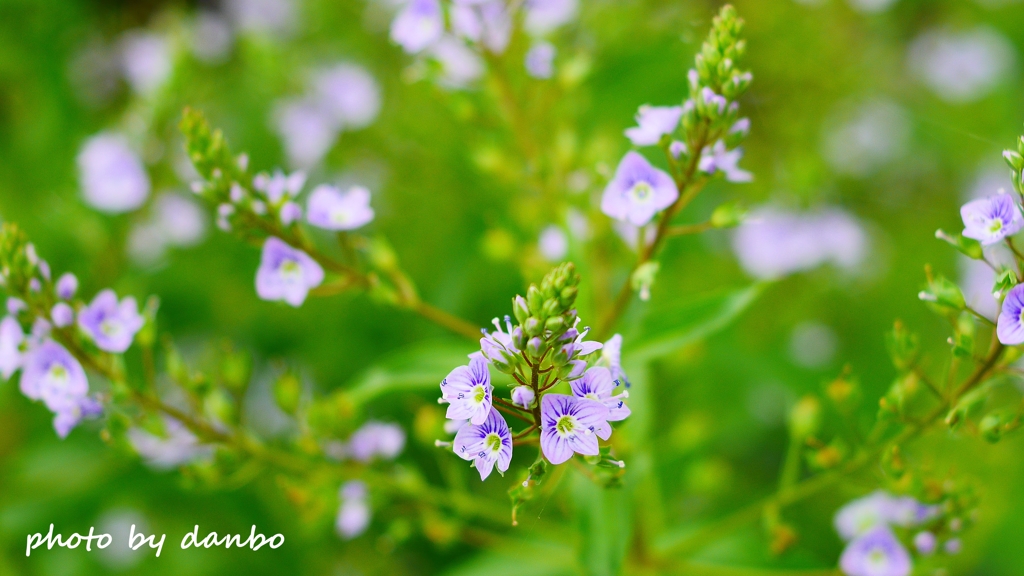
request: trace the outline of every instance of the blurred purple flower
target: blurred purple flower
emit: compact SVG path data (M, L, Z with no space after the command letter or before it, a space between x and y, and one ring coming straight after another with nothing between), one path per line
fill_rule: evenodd
M329 185L320 185L313 190L307 202L307 221L314 226L330 230L351 230L359 228L372 221L374 217L374 211L370 205L370 191L363 186L353 186L346 192L342 193L337 187Z
M764 207L753 211L733 236L733 248L743 268L753 277L765 279L774 279L796 272L808 270L829 262L845 269L853 269L863 261L867 251L867 237L859 222L844 211L835 208L800 214L771 207Z
M622 381L628 389L630 387L630 383L621 366L621 350L623 338L620 334L615 334L603 344L601 361L609 370L614 381Z
M226 0L225 9L227 14L237 28L243 31L260 34L276 34L283 35L292 31L296 23L296 13L294 0Z
M18 321L13 316L5 316L0 323L0 376L7 381L21 365L22 358L21 345L25 341L25 336Z
M167 38L153 32L142 30L131 30L124 34L119 43L122 69L129 84L135 92L146 95L152 93L163 85L172 71L172 60L171 45Z
M977 240L983 245L991 245L1017 233L1024 225L1024 219L1010 194L1002 193L986 198L974 200L963 205L960 212L965 228L963 232L963 236Z
M309 167L318 163L335 144L340 127L331 113L319 102L311 98L300 98L282 101L275 106L272 115L272 125L283 141L286 155L293 166Z
M541 41L534 44L527 53L525 59L525 67L529 75L538 79L546 79L551 77L554 73L554 59L556 55L556 49L551 43Z
M461 40L449 35L444 35L430 48L430 55L441 65L441 83L452 88L464 88L479 78L483 73L484 67L480 57Z
M911 558L890 529L884 526L878 526L852 541L844 550L840 559L840 568L848 576L908 576L912 569Z
M381 102L380 88L372 75L362 67L351 63L339 63L316 72L313 79L314 92L317 100L322 103L323 107L342 128L355 129L363 128L371 124L376 118L380 110Z
M217 13L206 9L200 9L191 23L190 31L190 47L193 54L201 61L212 64L223 62L228 57L234 38L234 33L229 22Z
M573 20L576 16L578 8L578 0L526 0L524 8L525 12L524 27L531 35L544 35Z
M559 262L568 253L568 239L566 234L561 227L554 225L549 225L542 230L538 244L539 250L544 259L550 262Z
M50 313L50 317L54 325L59 328L70 326L74 321L74 311L71 306L64 302L59 302L53 306Z
M442 393L441 400L450 404L446 413L446 418L455 419L469 419L472 424L480 426L487 418L492 406L492 394L493 390L487 361L478 357L471 360L468 366L455 367L440 384Z
M441 38L444 28L443 14L438 0L410 0L392 22L390 33L391 39L402 47L407 53L418 53L434 43Z
M130 347L135 335L144 326L144 319L138 312L138 308L135 298L130 296L126 297L119 302L116 293L109 288L98 293L93 301L79 313L78 323L80 328L90 337L101 350L116 353L123 353Z
M490 474L496 465L499 472L503 474L508 469L512 457L513 447L511 433L507 424L500 414L493 408L489 408L486 418L481 424L469 424L460 428L453 442L453 450L457 455L466 460L472 460L474 466L480 474L481 480L485 480Z
M12 315L16 315L25 310L27 310L27 304L23 300L13 297L9 297L6 301L6 307L8 314Z
M150 192L150 183L149 178L138 156L131 150L123 137L112 133L100 133L86 141L77 157L81 185L86 202L98 210L110 213L119 213L136 209L144 203Z
M736 148L730 150L726 148L724 141L720 140L711 147L707 147L702 151L698 169L710 174L721 171L729 182L744 183L753 181L753 174L738 167L738 163L742 156L742 149Z
M300 170L287 174L277 169L272 176L262 173L253 178L253 188L264 193L270 203L277 204L288 199L293 198L299 194L306 182L306 173Z
M635 146L646 146L659 144L662 135L671 135L679 126L683 111L682 106L651 106L646 104L639 107L636 119L638 126L624 130L626 136Z
M1013 45L1004 35L989 27L979 26L972 29L958 31L938 29L924 32L912 41L909 51L909 66L912 72L941 98L952 103L965 103L975 101L990 93L1014 68L1015 55Z
M835 515L834 524L837 531L844 540L850 540L863 534L878 526L894 526L908 527L920 524L933 516L936 508L921 504L916 499L907 496L899 497L879 490L844 505Z
M366 462L378 457L388 460L392 459L399 455L404 448L406 439L405 434L401 427L395 424L373 421L368 421L351 435L348 442L348 453L356 460Z
M26 353L19 385L21 392L27 397L33 400L41 400L55 415L53 425L59 437L64 438L82 418L98 415L103 409L96 401L88 398L88 382L81 364L62 346L50 340L46 340Z
M187 464L200 459L207 458L212 454L212 447L200 444L199 439L186 427L177 420L169 417L163 417L163 425L165 434L161 436L156 435L141 428L134 427L127 430L127 437L134 450L143 458L150 467L157 469L168 469Z
M68 272L61 275L58 279L56 286L56 293L60 299L67 300L71 299L77 291L78 287L78 279L73 273Z
M321 266L304 252L289 245L277 237L268 237L264 243L261 258L261 263L256 275L256 292L261 299L272 301L282 300L294 307L299 307L305 300L309 290L320 285L324 278L324 272Z
M560 464L570 459L574 453L595 456L599 454L597 434L610 434L611 428L607 421L608 409L604 404L588 399L582 399L566 395L549 393L543 396L541 402L541 411L542 425L540 442L543 455L552 464Z
M922 555L929 555L935 552L937 542L934 533L927 531L923 531L916 534L913 540L915 549Z
M348 540L356 537L363 533L369 525L371 518L371 511L367 503L368 491L365 483L359 480L351 480L342 485L339 491L340 504L335 524L336 531L341 538Z
M657 212L671 206L679 196L674 182L668 174L654 167L641 155L634 151L629 151L621 160L612 179L608 184L602 196L601 209L605 214L615 219L628 221L637 226L642 226L651 220Z

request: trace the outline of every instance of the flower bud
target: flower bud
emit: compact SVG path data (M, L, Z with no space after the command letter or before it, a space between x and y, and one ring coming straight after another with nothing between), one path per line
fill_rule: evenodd
M1024 156L1017 152L1010 150L1003 150L1003 157L1012 170L1019 172L1024 169Z
M547 319L545 323L545 329L550 331L553 333L558 333L565 329L565 324L564 317L560 315L556 315L558 316L553 316Z
M516 319L519 324L523 324L530 315L530 310L528 305L526 299L519 295L517 295L513 300L513 311Z
M518 386L511 391L511 398L513 403L523 408L529 408L534 403L535 397L534 391L529 386Z
M533 337L527 342L526 351L531 357L535 359L540 358L543 348L543 340L538 337Z
M533 314L538 314L541 312L544 300L543 296L536 285L531 285L528 289L526 298L529 310Z
M523 329L528 336L536 336L540 334L543 329L543 325L539 318L530 316L523 325Z
M795 439L804 439L817 433L821 423L821 408L819 400L813 396L805 396L799 400L790 413L790 430L791 436Z
M550 298L545 301L543 309L543 313L544 317L549 317L557 315L561 312L561 304L556 298Z
M285 372L275 381L273 390L276 403L281 410L288 414L294 414L297 410L301 395L301 383L298 377L292 372Z

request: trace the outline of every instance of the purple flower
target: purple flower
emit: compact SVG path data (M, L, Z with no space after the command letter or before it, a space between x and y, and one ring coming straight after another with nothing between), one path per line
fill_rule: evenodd
M21 345L25 339L21 326L13 316L6 316L0 323L0 374L5 380L10 378L21 365L22 358Z
M405 434L401 427L395 424L373 421L369 421L353 433L348 442L348 453L356 460L366 462L378 457L388 460L395 458L401 452L404 447L406 439Z
M316 99L341 127L353 129L363 128L371 124L378 115L381 105L380 90L374 77L362 67L351 63L339 63L318 72L313 80Z
M129 348L135 335L143 327L144 319L139 315L136 300L130 296L118 301L117 296L113 290L108 289L100 292L87 307L79 313L78 323L80 327L96 344L102 350L115 353L123 353Z
M60 437L64 438L82 417L97 415L101 410L101 406L93 400L87 398L88 386L86 375L80 363L62 346L48 339L25 355L20 382L20 389L25 396L34 400L42 400L49 410L55 413L54 427Z
M1007 345L1016 345L1024 343L1024 325L1022 325L1022 314L1024 314L1024 283L1013 287L1007 294L1003 302L1001 311L997 320L997 335L1000 342Z
M328 185L319 185L312 191L307 203L307 221L314 226L330 230L351 230L356 229L372 221L375 213L370 205L370 191L363 186L353 186L347 192L343 193L336 187Z
M287 156L292 165L306 167L316 165L333 146L338 136L339 127L338 123L321 103L311 98L286 99L276 104L273 111L271 120L275 130L282 139Z
M474 466L480 474L481 480L485 480L489 476L496 463L499 473L503 474L509 467L512 455L513 445L511 434L508 425L499 413L495 409L490 408L484 421L480 424L471 423L460 428L453 442L453 448L456 454L466 460L472 460Z
M671 206L678 197L678 191L673 180L667 173L654 167L639 153L630 150L621 160L612 179L604 191L600 209L607 215L618 220L626 220L637 226L641 226L650 221L657 212Z
M284 226L288 226L293 223L301 219L302 215L302 209L300 205L294 202L289 201L284 204L279 211L279 215L281 222Z
M526 0L524 7L525 12L524 27L530 34L538 36L544 35L567 23L576 17L578 6L578 0Z
M908 576L912 568L911 559L908 553L893 534L890 529L884 526L879 526L853 540L844 550L840 559L840 568L848 576Z
M554 59L556 55L556 50L554 46L547 42L538 42L532 46L525 56L525 66L529 75L538 79L546 79L551 77L554 72Z
M474 42L481 42L491 52L497 54L504 52L510 39L511 33L511 22L504 0L458 0L452 5L451 15L452 31L457 35L465 38Z
M134 210L144 203L150 192L150 180L141 161L122 136L110 133L101 133L88 139L77 156L81 184L86 202L98 210L110 213L119 213Z
M575 326L565 332L559 341L568 342L562 346L562 350L571 361L593 353L602 348L604 344L597 342L584 340L589 332L589 327L585 327L581 334ZM576 324L578 325L579 319L577 318Z
M614 381L622 381L628 389L630 383L621 366L621 348L623 339L620 334L615 334L603 344L601 361L609 370Z
M61 328L69 326L74 322L74 311L71 306L64 302L59 302L52 307L50 315L51 319L56 327Z
M261 299L272 301L282 300L297 308L304 302L310 289L319 286L324 278L324 272L321 266L301 250L292 247L277 237L268 237L263 246L260 266L256 275L256 292Z
M411 0L392 22L390 33L391 39L402 47L407 53L418 53L437 41L442 35L444 28L443 15L438 0Z
M171 73L173 64L171 46L167 38L152 32L137 30L130 30L124 34L120 42L122 66L126 78L132 89L141 94L150 94L162 86Z
M492 332L482 329L484 336L480 341L482 355L491 362L510 363L515 355L519 352L514 343L514 338L522 332L520 327L513 328L510 316L505 316L505 321L507 332L503 330L497 317L491 321L497 329Z
M682 106L661 107L659 106L641 105L636 116L637 127L625 129L625 134L635 146L646 146L659 144L662 135L670 135L678 128L683 112Z
M529 408L533 403L535 399L535 393L529 386L516 386L511 392L511 399L513 403L524 408Z
M143 429L134 427L129 429L127 433L128 440L137 453L142 456L150 467L157 469L169 469L212 455L212 447L201 445L198 438L186 427L177 420L164 416L163 421L165 436L158 436Z
M339 499L341 503L336 519L335 526L337 532L340 537L347 540L357 537L364 532L369 525L371 518L371 512L367 502L367 487L361 480L352 480L342 485L339 491Z
M570 459L574 453L593 456L599 454L598 434L611 434L607 419L609 414L606 406L600 402L558 394L547 394L542 397L541 408L542 428L540 442L543 454L551 464L560 464Z
M620 394L613 395L614 390L619 386L619 382L613 379L610 371L603 367L594 367L587 370L582 377L569 382L574 396L597 401L605 405L608 409L607 421L621 421L628 417L632 411L626 406L623 399L628 397L628 392L624 391Z
M56 292L59 298L66 300L71 299L77 291L78 287L78 278L72 273L68 272L62 275L61 275L56 284Z
M440 64L441 72L441 83L451 88L463 88L479 78L483 74L484 68L481 58L461 40L450 35L444 35L430 48L430 55Z
M922 555L929 555L935 552L936 546L936 536L931 532L927 531L923 531L916 534L913 540L915 549Z
M306 174L302 171L295 171L288 175L277 169L271 177L262 173L253 178L253 188L264 193L271 204L277 204L289 198L293 198L299 194L306 181Z
M749 172L739 168L738 163L742 156L742 151L739 147L728 151L724 142L720 140L713 145L715 146L703 149L699 164L699 169L707 173L722 172L727 180L731 182L742 183L753 181L753 175Z
M469 365L455 368L440 384L442 393L441 400L450 403L445 417L452 419L469 419L472 424L481 426L487 418L492 406L492 394L493 388L490 382L490 375L486 360L477 357L470 360Z
M27 304L23 301L17 298L9 297L6 301L6 307L8 314L17 316L21 311L27 310Z
M1017 233L1024 224L1024 220L1010 194L1002 193L990 197L974 200L963 205L960 212L965 227L963 233L965 237L977 240L983 245L991 245Z
M908 527L925 521L934 514L934 507L926 506L911 497L896 497L880 489L868 495L850 502L843 506L837 513L834 520L836 530L844 540L850 540L878 526L885 525L894 525Z
M962 541L958 538L952 538L944 543L943 549L946 553L951 555L955 555L960 553L962 548Z
M558 262L565 256L568 251L568 239L566 234L561 227L552 224L543 229L538 242L538 247L542 256L549 262Z

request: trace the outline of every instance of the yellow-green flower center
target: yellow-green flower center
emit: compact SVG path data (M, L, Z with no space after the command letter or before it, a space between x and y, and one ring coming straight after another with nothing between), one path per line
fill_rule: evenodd
M483 402L486 396L486 392L483 386L478 386L474 388L473 397L474 402L478 404Z
M637 203L647 203L653 196L653 190L649 183L641 181L634 184L629 193L632 200Z
M565 415L560 417L556 423L556 430L563 435L571 433L576 428L576 420L573 416Z
M501 437L497 433L493 432L486 436L484 442L489 451L494 452L499 452L502 442Z

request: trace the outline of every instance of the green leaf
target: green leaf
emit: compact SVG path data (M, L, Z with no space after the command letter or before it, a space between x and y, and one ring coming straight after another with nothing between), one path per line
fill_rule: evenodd
M580 562L584 573L590 576L614 576L621 573L627 550L631 541L632 519L629 494L625 490L617 489L605 489L582 475L573 473L572 491L576 504L576 516L581 537Z
M757 283L738 290L719 292L680 302L673 298L673 304L664 307L652 306L636 331L637 335L635 340L628 339L624 354L634 364L668 355L686 346L710 336L726 328L748 309L768 284Z
M505 541L452 570L445 572L446 576L566 576L577 575L579 571L574 561L571 547L565 543L546 540L525 540L516 539Z
M424 391L438 388L440 381L454 368L468 363L467 355L475 350L462 342L444 341L432 341L416 344L399 350L386 356L382 361L366 370L345 386L345 393L348 399L358 406L369 402L382 395L398 391Z

